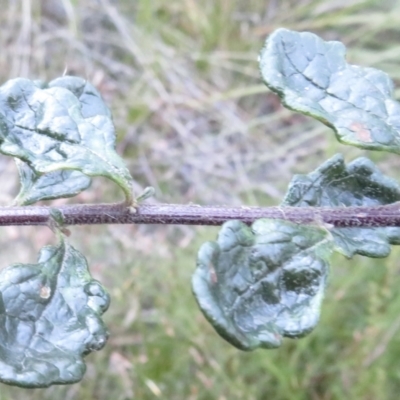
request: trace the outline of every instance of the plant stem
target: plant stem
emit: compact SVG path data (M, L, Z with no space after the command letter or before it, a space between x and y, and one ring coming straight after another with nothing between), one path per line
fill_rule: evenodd
M368 226L373 227L400 226L400 202L376 207L339 207L335 208L270 207L266 208L254 207L236 207L167 204L140 204L137 208L127 207L123 204L104 204L66 205L54 208L62 213L65 225L100 224L171 224L194 225L220 225L226 221L236 219L248 224L259 218L283 219L297 223L324 223L339 227L351 227ZM53 208L38 206L27 206L25 207L8 207L0 208L0 225L46 225L50 223L50 212Z

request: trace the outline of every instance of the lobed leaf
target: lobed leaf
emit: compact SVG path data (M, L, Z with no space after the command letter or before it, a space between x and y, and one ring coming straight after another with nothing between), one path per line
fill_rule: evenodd
M293 110L312 116L334 129L339 141L369 150L383 150L400 154L400 104L393 99L393 84L387 74L379 70L347 64L345 58L345 47L342 43L334 41L326 42L314 34L306 32L300 33L284 29L278 29L268 38L260 56L260 67L262 76L267 86L279 95L284 105Z
M206 242L199 250L196 269L192 282L193 291L200 308L219 334L235 346L243 350L251 350L258 347L271 348L280 346L283 336L298 338L308 333L317 325L328 271L328 260L332 247L329 233L323 229L311 226L303 226L280 220L259 219L250 227L239 221L229 221L223 225L216 242Z
M108 332L100 317L109 305L109 297L101 285L90 276L85 258L76 250L63 240L58 246L47 246L42 249L37 264L20 264L9 267L0 272L0 381L5 383L22 387L46 387L53 384L62 384L73 383L81 380L86 368L83 357L92 351L101 349L105 344L108 337Z
M91 183L90 177L76 170L64 170L51 172L43 175L36 173L28 164L16 159L16 162L19 174L21 187L19 193L14 202L21 205L29 205L41 200L46 200L69 197L73 197L89 187Z
M400 186L396 181L385 176L381 173L370 159L362 157L353 161L346 166L342 155L337 154L323 164L315 171L307 175L295 175L290 184L286 195L281 205L286 206L309 207L337 207L376 206L390 204L400 201ZM331 231L337 250L350 259L355 253L370 257L386 257L390 252L390 244L400 244L400 227L369 228L365 227L353 227L349 228L332 228Z
M47 85L21 78L10 80L0 88L0 152L20 159L19 167L22 184L21 191L17 199L21 204L29 204L38 200L72 196L88 187L92 176L104 176L116 182L124 191L127 201L132 201L131 184L132 178L123 161L115 151L115 133L110 114L101 97L94 87L81 78L71 77L65 77L54 80Z

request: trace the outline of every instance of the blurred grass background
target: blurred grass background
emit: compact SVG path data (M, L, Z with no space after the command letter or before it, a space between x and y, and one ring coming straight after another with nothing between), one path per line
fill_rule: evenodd
M98 88L112 109L118 134L118 149L124 156L136 181L137 191L150 184L157 189L157 201L168 202L239 205L273 205L280 201L293 173L308 173L336 152L342 152L348 161L366 153L389 175L396 177L400 164L398 156L381 153L370 153L338 144L329 130L320 124L285 110L261 82L257 64L257 55L267 35L278 27L316 32L326 39L340 40L348 46L348 60L353 63L382 69L391 75L397 87L396 97L400 97L400 1L354 0L202 0L85 0L0 0L0 82L19 76L48 81L66 73L86 78ZM190 282L197 250L203 241L214 239L218 229L205 227L122 226L73 227L72 241L87 257L93 273L110 291L113 305L104 317L112 334L106 349L87 357L87 373L82 382L71 386L36 390L26 390L0 385L0 400L23 399L178 399L198 400L331 399L398 399L400 388L400 293L399 249L394 249L389 259L375 260L358 257L350 261L338 256L333 258L331 278L318 327L307 337L298 341L286 340L281 349L243 353L226 344L210 327L198 310L191 293ZM0 267L15 262L34 261L39 248L53 239L47 228L1 227ZM3 157L0 161L1 203L8 205L18 190L16 168ZM113 185L102 179L97 179L90 190L72 200L78 202L113 201L122 197Z

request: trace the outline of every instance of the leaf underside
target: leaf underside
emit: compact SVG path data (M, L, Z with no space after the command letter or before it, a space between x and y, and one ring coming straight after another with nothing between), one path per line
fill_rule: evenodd
M51 172L43 175L37 173L26 163L18 159L15 159L19 174L21 187L18 195L14 201L15 204L24 205L29 205L41 200L48 200L60 198L73 197L89 187L91 183L90 177L76 170L64 170Z
M22 387L45 387L55 384L69 384L81 380L86 368L83 357L92 351L101 349L107 341L108 333L100 317L109 305L109 296L100 284L90 276L85 258L66 242L62 241L59 246L47 246L42 249L37 264L20 264L8 267L0 272L0 381L5 383Z
M216 242L206 242L199 250L196 270L193 276L192 287L197 301L204 314L219 334L239 349L252 350L258 347L271 348L279 347L283 336L295 338L303 336L311 331L317 323L328 271L328 260L332 247L330 236L326 230L310 226L303 226L280 220L259 219L250 227L239 221L229 221L223 225Z
M334 41L326 42L314 34L306 32L300 33L284 29L277 29L267 40L265 46L260 55L260 67L262 76L267 86L279 95L284 105L291 109L316 118L332 128L341 142L370 150L382 150L400 154L400 104L393 99L393 84L387 74L379 70L347 64L345 58L345 47L342 43Z
M339 207L377 206L390 204L400 201L400 186L396 181L383 175L370 159L362 157L353 161L346 166L341 154L337 154L323 164L316 170L307 175L295 175L290 184L286 195L281 205L285 206L308 207ZM335 242L335 249L350 259L355 253L370 257L386 257L390 252L390 244L400 244L400 227L369 228L365 227L352 227L350 228L332 228L331 232Z
M21 78L10 80L0 88L0 152L21 160L18 164L22 185L16 201L20 204L30 204L39 200L73 196L88 187L92 176L104 176L116 182L123 190L128 201L132 200L131 185L132 178L123 161L115 151L115 133L110 113L96 89L86 81L80 78L67 76L53 81L47 85Z

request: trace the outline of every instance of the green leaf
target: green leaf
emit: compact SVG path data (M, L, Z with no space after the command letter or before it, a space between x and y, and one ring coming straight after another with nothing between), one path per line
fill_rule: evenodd
M20 205L29 205L41 200L46 200L69 197L73 197L89 187L91 183L91 179L87 175L75 170L64 170L51 172L43 175L37 173L27 164L17 159L15 159L18 169L20 178L21 188L19 193L14 202Z
M258 347L271 348L280 346L283 336L294 338L300 337L310 332L318 322L320 306L323 296L328 270L328 257L331 252L332 246L329 231L313 226L303 226L280 220L259 219L250 227L239 221L229 221L223 225L216 242L206 242L199 250L196 270L193 276L192 285L196 299L205 316L221 336L240 349L251 350Z
M124 191L127 202L132 202L131 176L123 161L115 151L115 133L109 111L96 90L82 78L64 77L50 82L48 86L22 78L10 80L0 88L0 152L18 158L28 166L19 165L22 181L22 188L18 198L21 203L28 204L39 199L72 196L89 185L90 179L85 177L104 176L116 182ZM79 173L64 172L73 170Z
M383 175L368 158L359 158L353 161L346 166L342 155L337 154L323 164L315 171L307 175L295 175L290 184L286 195L281 205L285 206L308 207L327 207L376 206L390 204L400 201L400 187L396 181ZM370 257L386 257L390 252L390 244L400 244L400 228L396 227L370 228L366 227L354 227L350 228L332 228L331 232L335 242L337 250L350 259L356 253Z
M344 44L334 41L326 42L314 34L306 32L300 33L278 28L268 39L260 57L260 67L262 76L267 86L281 97L283 104L290 109L312 116L334 129L339 141L369 150L383 150L400 154L400 104L393 99L393 84L387 74L372 68L364 68L346 63Z
M101 349L105 344L108 337L108 332L99 316L109 307L109 297L101 285L90 276L85 258L66 242L62 241L60 245L43 247L37 264L20 264L8 267L0 272L0 381L5 383L22 387L46 387L53 384L63 384L80 381L86 369L83 357L92 351Z
M80 103L82 116L85 118L92 118L100 115L111 119L112 117L110 111L104 102L99 92L87 81L79 77L65 76L51 81L48 85L49 88L64 88L73 93Z

